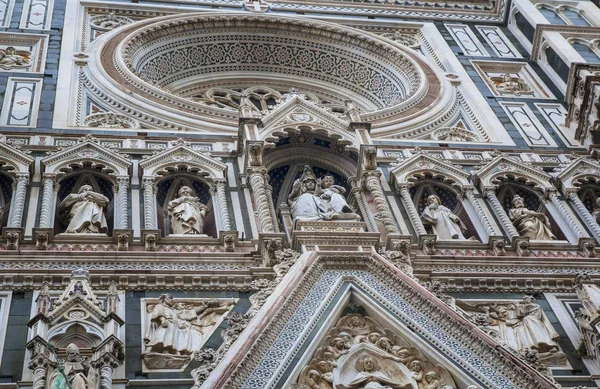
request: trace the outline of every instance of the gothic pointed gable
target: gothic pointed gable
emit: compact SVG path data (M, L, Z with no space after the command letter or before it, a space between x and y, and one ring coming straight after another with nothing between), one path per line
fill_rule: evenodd
M97 139L89 135L79 139L77 143L67 148L58 151L42 159L41 161L45 167L44 173L49 174L61 174L66 173L72 170L74 166L78 166L91 165L92 168L100 170L110 176L127 176L132 163L126 157L107 147L102 146Z
M289 136L288 131L300 132L302 130L307 130L336 140L354 151L358 150L358 143L354 136L353 132L349 130L349 123L341 118L310 101L305 100L301 94L286 95L287 99L269 113L262 119L263 127L260 131L260 136L262 140L275 143L280 138Z
M21 150L16 147L10 145L6 143L2 142L0 145L0 168L7 171L11 173L28 172L30 166L35 160Z
M48 314L48 319L52 322L59 320L69 311L74 311L78 312L77 308L85 311L87 315L94 317L95 321L102 322L107 314L103 309L102 304L99 300L89 284L88 278L89 276L87 270L79 269L72 272L70 283L57 299L52 303L52 309Z
M461 383L460 387L473 386L495 388L554 388L553 384L539 372L526 364L416 282L375 252L349 253L313 253L304 254L288 273L203 385L201 389L240 388L244 389L286 387L308 377L315 358L331 362L326 369L336 366L331 376L347 387L356 387L348 377L340 378L344 371L345 361L351 357L356 364L362 354L379 358L382 349L393 347L406 347L412 356L423 361L424 374L433 370L452 387L452 381ZM361 318L370 317L375 324L365 325L361 334L354 334L347 314L343 310L353 299L368 307ZM379 325L389 341L384 345L377 346L366 344L353 357L345 344L354 335L363 338L364 343L377 343L381 338L369 340L369 328ZM411 382L404 364L397 364L381 373L385 379L400 387ZM358 379L361 368L351 364L347 369ZM333 335L328 346L326 355L322 344ZM349 356L342 361L340 357L345 353ZM347 327L343 331L335 326Z
M551 187L550 180L553 177L539 168L534 166L530 163L516 160L514 157L509 157L500 153L492 159L479 166L475 174L475 181L478 182L481 188L492 187L497 185L504 180L511 178L528 185L530 185L536 189L543 190Z
M587 181L594 182L598 181L600 174L600 163L587 157L581 157L571 161L566 166L562 167L556 176L556 179L560 184L563 190L570 189L586 183Z
M463 169L445 161L441 160L423 152L419 152L406 159L400 159L390 171L392 181L398 184L403 183L413 183L426 176L432 176L450 184L462 186L469 185L470 174Z
M208 179L210 181L217 179L224 179L226 176L227 166L214 158L208 153L195 150L191 148L189 143L180 138L170 143L170 147L149 157L140 162L140 167L143 171L143 176L157 176L169 174L170 172L177 171L180 167L184 167L188 172L193 172Z

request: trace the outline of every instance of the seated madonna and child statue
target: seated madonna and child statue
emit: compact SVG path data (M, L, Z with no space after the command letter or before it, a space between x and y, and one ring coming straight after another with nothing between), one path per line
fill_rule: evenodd
M302 176L294 182L292 189L288 197L288 202L291 208L293 220L307 221L332 220L339 221L343 220L356 221L360 220L360 216L349 206L344 197L346 190L342 186L336 185L332 175L326 175L318 180L310 166L306 165L303 172Z

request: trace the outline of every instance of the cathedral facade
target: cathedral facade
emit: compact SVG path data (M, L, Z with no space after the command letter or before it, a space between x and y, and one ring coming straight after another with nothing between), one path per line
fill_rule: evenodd
M0 389L542 389L599 387L600 376L600 9L595 1L553 0L376 1L368 0L2 0L0 8Z

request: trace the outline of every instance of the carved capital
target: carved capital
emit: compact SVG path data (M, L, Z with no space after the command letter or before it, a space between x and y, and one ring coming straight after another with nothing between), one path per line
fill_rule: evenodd
M264 142L260 141L247 141L248 163L251 166L263 166L263 158Z

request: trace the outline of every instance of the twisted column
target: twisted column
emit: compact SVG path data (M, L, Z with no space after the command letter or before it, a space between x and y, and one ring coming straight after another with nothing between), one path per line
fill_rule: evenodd
M563 203L558 197L555 189L547 191L547 196L550 200L556 207L561 213L564 220L571 228L575 233L577 238L585 236L584 234L575 222L571 216L568 212Z
M416 208L411 198L407 183L400 186L400 193L402 202L405 208L409 215L411 221L418 235L423 235L428 234L419 216Z
M400 232L395 222L390 208L383 192L380 179L380 173L376 171L365 173L365 186L373 198L376 207L378 219L384 224L385 229L388 234L398 234Z
M101 367L100 372L100 389L112 389L113 368L109 364L105 364Z
M273 189L271 185L270 185L268 181L269 178L270 177L266 176L266 181L265 185L267 194L267 199L269 206L272 218L274 221L273 225L275 230L275 232L280 232L279 227L279 223L275 222L276 218L276 213L274 204L273 199Z
M156 200L154 194L155 177L143 177L142 180L144 203L144 229L151 230L155 228L155 222L156 218L155 213L155 204Z
M217 199L219 206L220 215L221 223L221 227L223 231L231 231L231 226L230 217L227 203L226 192L225 187L226 189L226 184L225 180L216 180L215 182Z
M496 233L479 202L476 198L474 192L474 187L464 187L464 193L468 200L473 206L476 211L479 218L481 220L488 235L489 236L495 235Z
M40 228L50 228L52 225L52 218L53 208L55 201L55 193L56 175L52 174L43 174L43 184L42 201L40 213Z
M600 240L600 227L597 222L582 202L578 196L576 191L571 190L567 190L567 194L569 199L570 200L580 216L581 216L596 238Z
M252 190L254 194L254 198L257 208L257 210L262 232L275 232L274 223L271 213L265 179L266 169L261 167L259 168L252 168L249 172L249 179Z
M510 239L520 236L518 232L510 220L495 193L495 188L484 188L484 194L485 198L487 198L491 205L496 215L500 220Z
M40 365L36 366L33 372L32 389L45 389L46 387L46 381L47 369L45 365L39 364Z
M117 190L118 212L118 218L116 221L116 227L119 229L128 229L128 206L127 208L128 201L128 197L129 177L125 176L117 177Z
M16 176L16 180L13 186L13 201L14 201L10 220L7 227L16 228L21 227L24 209L25 197L26 193L26 189L29 182L29 173L18 173Z

